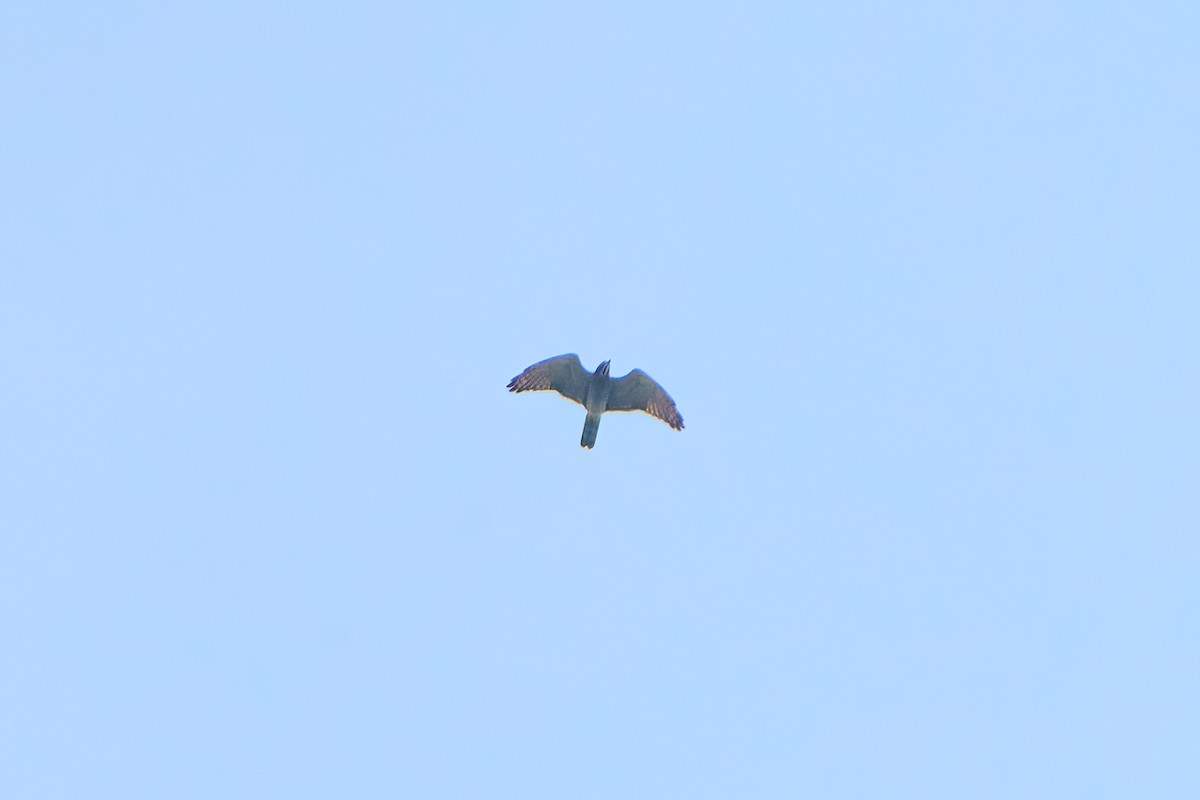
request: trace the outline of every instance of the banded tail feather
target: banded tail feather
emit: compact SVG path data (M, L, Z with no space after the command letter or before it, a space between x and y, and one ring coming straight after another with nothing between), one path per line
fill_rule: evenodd
M589 448L593 448L596 441L601 414L588 414L585 419L585 423L581 439L581 447Z

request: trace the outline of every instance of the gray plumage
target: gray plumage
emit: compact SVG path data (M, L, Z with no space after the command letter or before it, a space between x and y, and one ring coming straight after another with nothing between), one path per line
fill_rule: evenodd
M677 431L683 429L683 420L672 399L661 386L639 368L620 378L614 379L609 376L610 361L601 362L594 373L586 372L576 354L566 354L539 362L529 367L509 382L508 389L513 392L551 390L584 407L587 413L581 441L581 447L594 447L601 415L607 411L642 411L661 420Z

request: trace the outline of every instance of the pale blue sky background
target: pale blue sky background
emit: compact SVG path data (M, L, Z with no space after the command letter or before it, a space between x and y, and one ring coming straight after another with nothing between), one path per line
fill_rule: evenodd
M0 792L6 798L1200 797L1200 7L1198 3L695 3L24 3L7 6L0 27ZM674 394L689 427L680 434L640 414L605 417L595 452L578 448L583 411L553 395L509 395L504 384L529 363L571 350L620 374L641 366Z

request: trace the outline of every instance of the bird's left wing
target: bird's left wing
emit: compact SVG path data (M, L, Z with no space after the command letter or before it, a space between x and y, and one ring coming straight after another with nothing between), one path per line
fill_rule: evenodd
M684 429L683 420L673 400L661 386L640 369L636 369L627 375L614 381L606 410L611 411L643 411L663 421L676 430Z
M566 398L581 405L584 404L588 376L576 354L566 354L539 362L529 367L509 382L508 389L513 392L544 390L554 390Z

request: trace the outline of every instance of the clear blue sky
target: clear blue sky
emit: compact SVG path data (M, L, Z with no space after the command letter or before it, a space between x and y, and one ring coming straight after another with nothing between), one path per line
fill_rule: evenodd
M0 795L9 798L1019 798L1200 797L1200 4L1184 2L826 3L46 3L10 5L0 31ZM551 394L509 395L504 384L531 362L565 352L649 372L675 396L688 426L681 434L644 415L605 416L594 452L578 447L583 411Z

